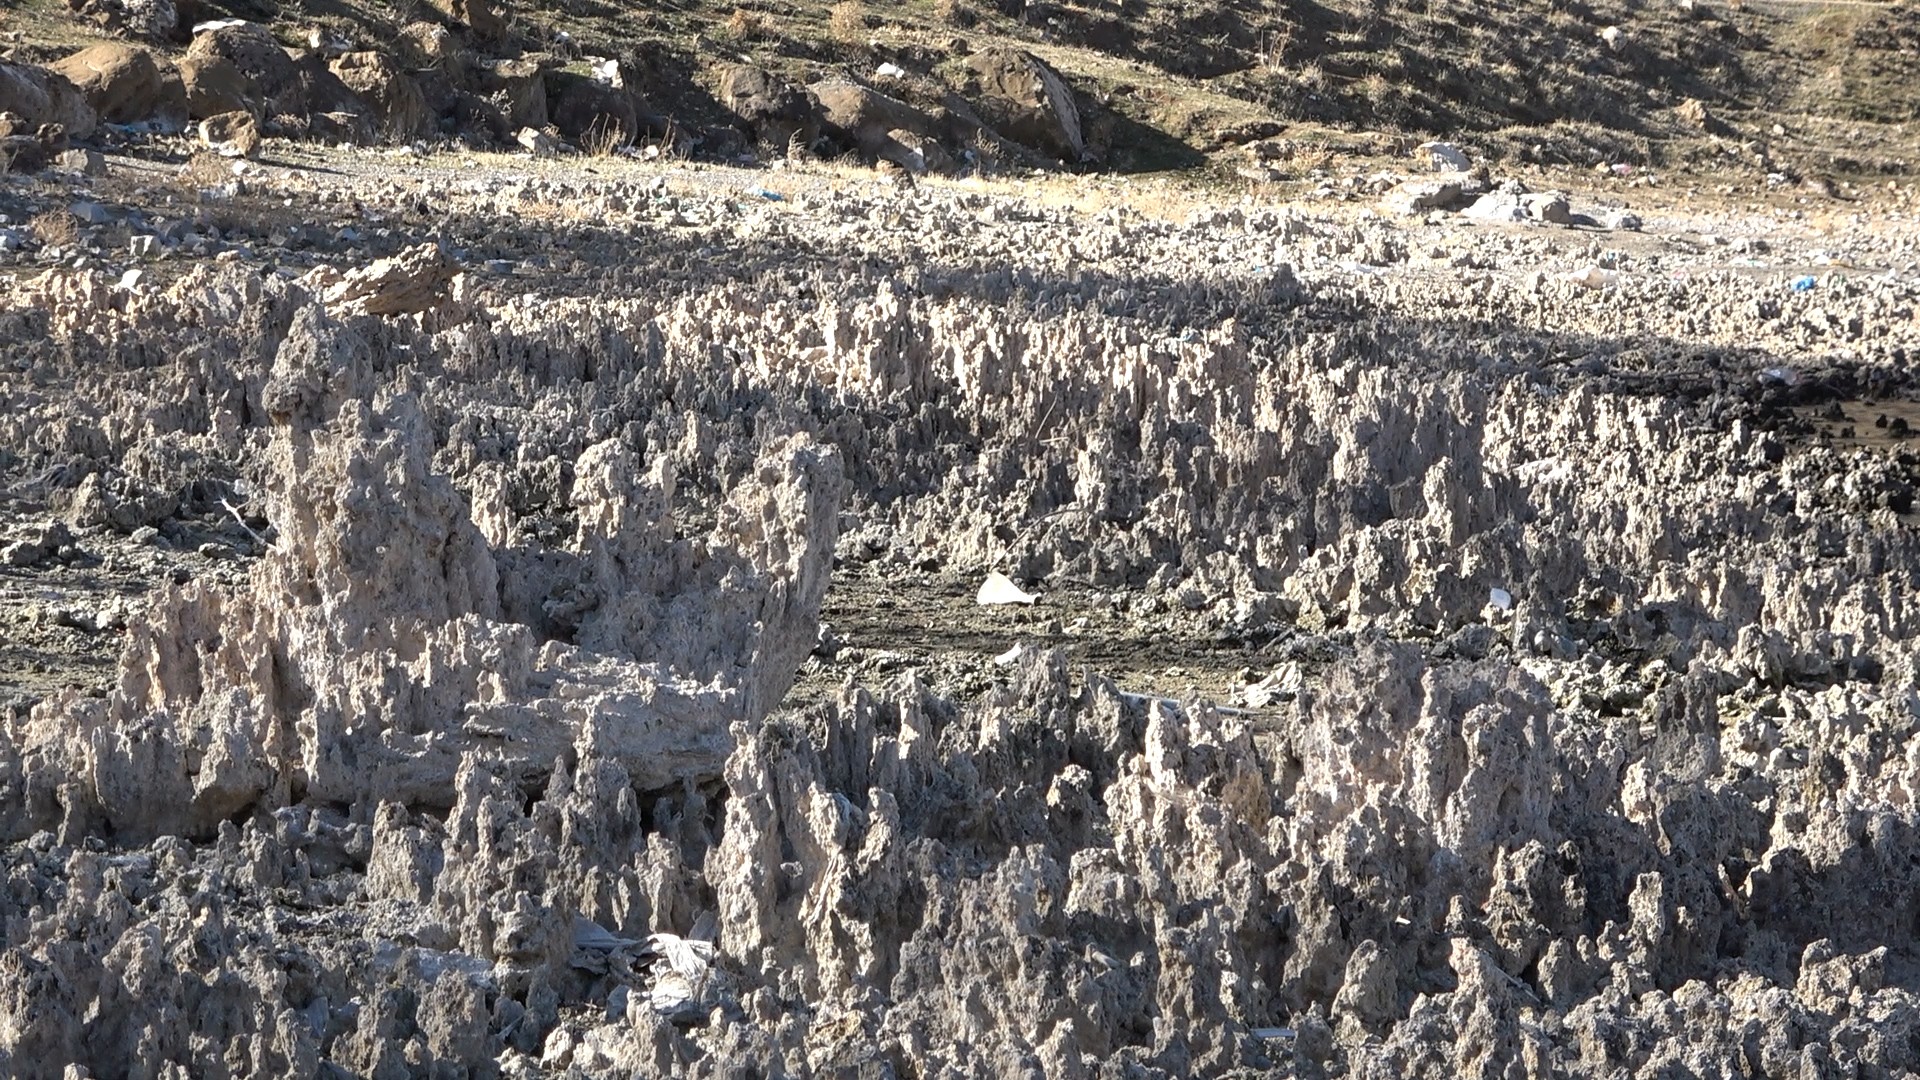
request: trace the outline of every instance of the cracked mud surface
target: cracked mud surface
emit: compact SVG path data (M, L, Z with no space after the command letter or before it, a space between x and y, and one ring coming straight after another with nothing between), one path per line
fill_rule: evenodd
M114 1076L1901 1076L1920 1068L1920 709L1915 652L1912 418L1920 294L1911 206L1894 196L1829 215L1635 195L1644 231L1493 225L1325 200L1287 204L1114 184L1077 206L1061 190L621 166L603 175L532 175L387 157L320 170L258 166L239 199L340 210L301 238L166 185L150 163L116 165L113 222L63 260L18 260L0 278L0 469L6 516L0 542L0 837L5 837L0 1073ZM437 235L460 270L425 314L358 315L340 283ZM124 236L168 227L165 253L129 283ZM994 570L1039 598L1030 606L973 603ZM73 192L6 179L9 215Z

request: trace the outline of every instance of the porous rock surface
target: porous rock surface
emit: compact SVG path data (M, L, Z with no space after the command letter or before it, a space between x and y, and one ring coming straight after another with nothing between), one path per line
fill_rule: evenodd
M1170 224L935 193L813 204L811 218L729 218L734 257L773 256L747 273L635 225L654 277L622 294L615 271L575 295L484 289L396 318L333 313L281 276L208 268L131 295L81 273L52 272L0 295L0 316L21 342L0 415L10 482L58 507L92 477L89 544L169 508L141 498L217 482L271 530L241 579L160 586L101 697L70 690L13 713L0 752L0 831L7 835L0 1072L79 1064L106 1076L1903 1076L1920 1068L1920 832L1910 459L1800 438L1787 406L1898 393L1915 338L1913 282L1832 280L1825 295L1741 306L1738 275L1650 280L1605 292L1503 275L1380 274L1420 241L1393 225L1234 211ZM1272 640L1287 692L1257 711L1131 693L1043 648L1022 652L982 695L953 697L915 674L848 684L819 706L778 708L811 650L833 559L843 567L935 564L1137 596L1214 631ZM673 994L636 944L662 932L714 943L712 973ZM1204 250L1289 261L1260 273L1194 273Z

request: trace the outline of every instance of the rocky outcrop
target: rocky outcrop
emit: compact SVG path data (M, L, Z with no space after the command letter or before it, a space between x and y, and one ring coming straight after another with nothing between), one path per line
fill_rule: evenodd
M642 132L641 111L633 95L625 89L586 76L564 71L546 73L545 103L551 122L564 136L580 145L612 148L631 144Z
M818 105L807 90L785 82L761 68L743 64L724 65L715 75L717 96L755 142L783 151L796 139L803 145L809 145L821 135Z
M929 145L937 149L937 125L933 118L906 103L859 84L843 80L828 80L813 84L809 89L819 104L823 131L875 160L889 161L915 172L926 171ZM939 152L936 162L944 159L944 152Z
M29 132L44 126L57 126L70 138L84 138L90 135L98 121L97 114L77 87L63 76L37 67L0 62L0 113L16 116L15 126Z
M306 116L308 104L300 68L265 27L250 23L222 25L196 35L183 60L182 69L190 100L207 93L225 95L231 93L232 78L228 69L210 63L221 60L245 80L244 97L263 118ZM195 106L196 110L215 108L214 102Z
M417 83L386 55L378 52L362 51L343 55L329 64L330 71L359 100L370 108L377 135L387 141L409 142L425 135L430 131L430 117L424 96Z
M487 42L500 40L506 32L506 21L489 0L430 0L430 6L448 22L479 41Z
M481 750L520 777L543 773L576 746L616 762L647 789L717 777L735 724L755 720L776 705L810 646L833 544L841 480L834 456L801 437L769 449L753 478L734 491L710 539L682 540L672 528L673 474L659 466L644 474L617 444L604 444L576 465L572 499L580 530L563 552L501 552L513 575L504 588L494 558L460 495L430 468L431 446L417 400L380 391L379 355L364 331L306 312L280 348L259 402L271 420L268 516L279 537L241 592L196 586L164 592L130 644L120 690L105 700L64 697L44 703L17 734L16 760L35 763L21 799L0 828L17 836L41 827L108 831L121 836L204 835L236 813L315 798L343 805L385 800L413 806L445 806L462 758Z
M534 206L581 209L553 269L380 317L330 313L281 274L195 268L152 290L77 271L0 283L6 490L66 518L7 533L8 574L52 574L204 504L251 535L226 569L165 586L127 635L112 684L0 713L0 821L7 835L0 1072L65 1067L286 1074L765 1075L1508 1076L1907 1075L1915 1061L1916 756L1913 465L1895 441L1850 446L1812 434L1806 407L1895 401L1909 386L1916 288L1899 277L1831 274L1804 292L1664 253L1658 275L1616 262L1612 287L1590 291L1546 273L1563 231L1499 229L1448 264L1424 225L1207 204L1182 221L949 190L793 192L787 204L678 187L411 175L404 195L482 213L497 245ZM1129 658L1081 622L1104 610L1250 673L1237 705L1144 692L1099 670ZM907 586L944 574L975 587L989 569L1020 582L1033 606L959 630ZM817 606L837 560L841 602L873 609L874 641L835 645ZM963 646L910 666L902 643L946 631Z
M179 10L175 0L67 0L67 6L73 13L105 31L159 44L171 44L180 30Z
M181 60L179 68L189 114L195 120L203 120L226 113L241 112L258 113L262 105L253 99L252 83L232 62L221 56L189 54Z
M163 66L146 50L124 44L106 43L86 48L54 64L50 70L68 79L81 93L100 119L110 123L127 124L159 119L183 124L188 107L180 77L168 66Z
M970 55L965 61L974 81L975 101L984 119L1002 135L1015 142L1072 163L1080 161L1085 149L1079 112L1072 93L1059 74L1031 54L1007 48L990 48Z

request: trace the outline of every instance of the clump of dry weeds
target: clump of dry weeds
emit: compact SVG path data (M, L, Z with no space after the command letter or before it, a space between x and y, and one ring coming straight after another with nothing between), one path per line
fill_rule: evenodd
M28 232L44 246L55 246L66 247L75 244L79 237L79 220L67 209L50 209L34 215L27 223Z
M739 42L761 38L767 35L769 27L766 15L736 7L729 18L716 32L716 36L728 41Z
M829 16L829 31L834 39L844 45L864 50L868 45L867 22L864 6L857 0L842 0L831 8Z

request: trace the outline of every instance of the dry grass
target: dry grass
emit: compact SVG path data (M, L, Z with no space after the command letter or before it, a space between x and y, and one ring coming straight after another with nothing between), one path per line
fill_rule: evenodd
M832 7L829 17L829 31L835 40L846 46L865 49L868 43L868 29L864 6L857 0L843 0Z
M52 209L36 214L27 223L28 232L42 245L66 247L77 243L80 233L80 221L67 209Z
M234 173L230 161L210 151L196 151L181 168L179 175L188 186L197 189L211 188L233 179Z
M580 140L581 151L590 157L603 158L612 156L629 144L628 136L624 129L609 116L603 115L596 117Z
M736 7L729 18L721 26L715 34L724 40L738 42L756 39L766 36L769 28L767 19L763 14Z

